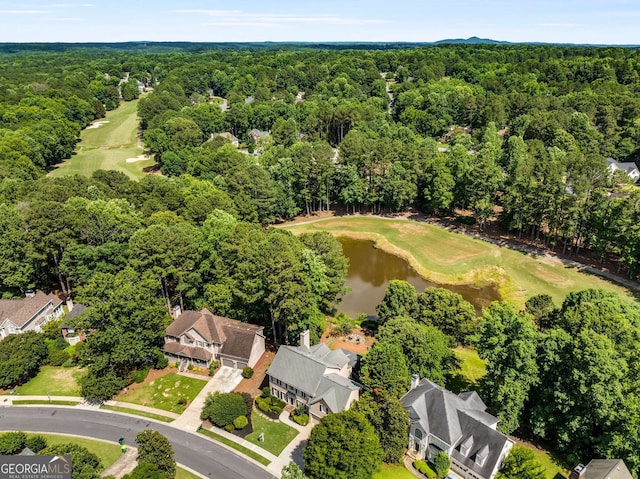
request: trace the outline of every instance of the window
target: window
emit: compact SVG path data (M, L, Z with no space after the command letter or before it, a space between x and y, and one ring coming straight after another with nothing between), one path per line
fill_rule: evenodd
M319 404L319 409L321 413L326 414L328 413L328 410L325 404L321 402Z
M414 436L420 441L422 440L423 436L422 432L421 430L416 428L414 431Z

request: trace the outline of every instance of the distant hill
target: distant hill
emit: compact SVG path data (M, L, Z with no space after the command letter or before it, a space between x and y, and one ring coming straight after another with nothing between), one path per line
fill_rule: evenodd
M432 43L435 45L448 44L490 44L494 45L513 44L512 42L494 40L492 39L485 39L474 36L466 39L450 39L440 40Z

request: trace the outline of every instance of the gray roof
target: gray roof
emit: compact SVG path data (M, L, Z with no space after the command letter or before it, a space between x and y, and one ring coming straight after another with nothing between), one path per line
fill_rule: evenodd
M74 303L73 308L67 315L64 319L69 319L74 318L78 316L86 310L87 308L86 306L80 303Z
M322 400L324 401L331 412L336 413L347 409L349 399L353 391L358 391L361 387L358 383L337 374L330 374L322 377L315 396L308 404L314 404Z
M619 459L611 459L607 460L603 459L594 459L587 465L584 479L632 479L632 476L630 472L623 461Z
M36 315L50 303L54 309L61 305L62 301L54 294L48 294L38 291L33 297L29 297L17 300L16 299L0 300L0 322L9 319L16 327L21 328L31 321Z
M408 410L412 423L418 423L427 434L432 434L453 447L452 457L465 465L483 477L489 477L499 461L503 450L509 439L495 429L498 419L485 411L486 406L476 392L468 392L457 395L428 380L422 380L417 387L409 391L401 400L404 407ZM471 446L466 456L459 451L462 444ZM479 454L487 456L482 466L475 461Z
M304 346L281 346L267 372L268 375L302 391L312 397L325 396L329 398L334 393L336 398L329 399L336 408L342 403L344 394L350 395L353 388L359 389L358 384L334 373L350 363L350 357L342 350L331 351L325 344L319 344L308 348ZM335 393L330 392L331 388L336 389ZM331 404L327 404L331 409Z

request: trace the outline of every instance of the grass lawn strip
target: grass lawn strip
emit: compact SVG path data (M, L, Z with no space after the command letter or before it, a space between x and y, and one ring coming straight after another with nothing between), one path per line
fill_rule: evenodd
M273 421L254 410L251 415L253 432L245 437L246 440L260 447L277 456L279 456L284 449L297 435L298 431L290 426L279 421ZM264 441L258 441L258 438L261 433L264 433Z
M253 459L263 465L267 466L272 462L255 452L233 441L215 433L215 432L200 428L198 432L214 440L234 449L243 454Z
M201 479L202 476L197 475L189 471L178 466L176 470L176 474L175 479Z
M86 370L75 367L71 368L43 366L37 376L15 390L15 395L32 396L70 396L77 397L81 395L80 388L78 380L86 374Z
M107 112L106 118L99 120L100 126L87 128L80 133L81 140L76 149L76 154L64 162L56 169L50 172L50 176L56 177L77 174L89 176L98 169L113 170L121 171L133 179L139 179L144 175L143 168L154 164L154 160L148 160L126 163L126 159L139 157L143 152L137 145L137 133L138 129L137 108L138 100L123 102L117 109Z
M48 401L50 400L12 400L12 405L23 405L38 404L40 405L44 404L49 405L76 406L81 402L75 401L54 400Z
M28 434L28 436L37 435L41 435L45 437L49 446L54 445L70 443L76 444L85 447L99 458L104 470L113 464L121 455L120 446L117 444L99 440L81 437L53 434L38 433L36 434Z
M174 419L169 417L156 414L148 412L130 408L115 406L103 405L99 406L102 409L129 414L140 416L168 423L173 421Z
M184 376L173 373L169 373L165 375L128 392L121 396L117 397L116 401L132 403L181 414L202 389L206 385L207 381ZM179 398L183 398L187 400L187 404L183 405L178 404Z
M558 305L563 301L567 293L588 288L599 288L615 292L630 298L630 293L624 288L593 275L586 274L564 264L556 258L537 257L461 234L450 232L442 228L423 222L357 216L325 219L304 224L292 225L285 227L296 235L306 232L327 231L334 235L375 241L377 246L388 252L406 259L419 274L428 280L442 284L469 284L481 286L490 282L497 285L503 298L522 307L527 298L537 294L550 294Z
M380 467L380 471L373 474L372 479L415 479L415 476L402 465L391 465L383 463Z

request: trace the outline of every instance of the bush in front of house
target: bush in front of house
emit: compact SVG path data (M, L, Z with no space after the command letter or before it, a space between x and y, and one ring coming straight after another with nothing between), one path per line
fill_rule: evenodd
M246 416L248 412L246 403L244 398L241 394L235 393L223 393L217 392L208 395L205 401L205 406L201 414L201 419L210 421L218 427L224 427L231 424L233 429L233 421L240 416Z
M253 376L254 372L253 368L247 366L243 368L242 373L242 377L246 379L250 379Z
M146 378L149 372L149 368L148 367L141 370L137 370L132 373L132 378L135 383L142 383Z
M429 466L425 461L421 460L416 460L413 464L414 468L424 475L428 478L433 479L437 477L436 474Z
M309 417L307 413L303 413L301 414L292 416L293 420L299 425L304 426L308 425L309 421Z
M47 447L48 445L45 437L41 435L34 435L36 436L31 436L27 438L25 446L30 449L37 454L39 452Z
M270 394L267 398L260 397L256 398L255 402L258 408L262 411L277 416L281 414L286 404L285 402Z
M438 479L444 479L447 474L448 474L450 466L450 460L448 456L444 451L440 451L434 458L433 463L435 467L435 471Z
M26 445L27 438L25 433L20 431L15 432L11 432L0 434L0 455L12 455L17 453L21 451Z
M215 373L219 366L219 362L214 360L215 361L212 361L209 367L208 374L210 376L214 376Z
M238 416L233 422L235 429L240 430L246 427L247 426L249 422L246 416Z

